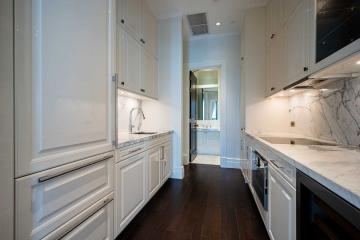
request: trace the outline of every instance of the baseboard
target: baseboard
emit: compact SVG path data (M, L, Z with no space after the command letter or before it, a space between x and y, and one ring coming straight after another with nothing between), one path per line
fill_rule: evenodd
M181 167L173 168L172 173L170 177L170 178L177 179L183 179L184 177L184 168L182 165Z
M240 158L233 158L221 157L220 160L220 166L223 168L228 168L241 169L240 160Z

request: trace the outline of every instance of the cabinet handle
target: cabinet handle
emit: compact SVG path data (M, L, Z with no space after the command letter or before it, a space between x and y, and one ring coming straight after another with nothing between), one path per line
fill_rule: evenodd
M308 71L308 67L304 67L303 69L304 71Z
M144 45L146 43L144 39L140 39L140 40Z
M130 154L138 151L142 149L143 148L135 148L137 149L130 150L129 153Z
M43 176L38 178L38 182L41 183L66 174L72 172L89 166L103 161L108 159L113 158L113 155L109 155L111 156L106 156L102 158L98 159L95 160L90 163L89 163L79 166L73 167L75 168L68 169L51 174Z
M270 161L273 165L279 169L282 169L285 168L278 165L277 164L274 160L270 160Z
M141 89L140 91L144 93L145 93L145 89Z
M270 38L273 39L274 39L274 38L276 35L277 34L272 34Z
M274 91L276 88L275 87L271 87L270 91Z
M67 229L63 232L54 237L54 239L59 240L66 236L68 234L73 230L76 228L87 219L103 208L114 199L111 197L102 201L101 205L100 205L90 213L82 219L76 222L75 226L71 226L71 227Z
M121 19L121 23L124 24L125 22L125 20L123 19Z

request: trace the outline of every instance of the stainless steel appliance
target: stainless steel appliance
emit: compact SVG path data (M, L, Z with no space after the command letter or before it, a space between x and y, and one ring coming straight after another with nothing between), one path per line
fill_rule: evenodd
M316 3L316 63L322 60L348 45L360 38L360 29L359 25L360 21L360 0L317 0Z
M254 191L255 190L256 194L261 202L264 209L267 211L268 207L268 162L259 152L255 151L254 154L254 160L252 166L252 178L251 180Z

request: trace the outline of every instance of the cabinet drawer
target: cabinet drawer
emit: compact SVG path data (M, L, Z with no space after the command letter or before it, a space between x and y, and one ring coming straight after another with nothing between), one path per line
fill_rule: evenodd
M146 149L146 145L143 141L142 143L140 143L132 145L119 149L116 154L116 162L118 162L126 159L132 156L134 156L140 153L145 151Z
M81 213L59 228L49 234L43 240L63 239L64 240L84 240L82 239L91 240L96 240L100 239L107 240L113 240L113 194L111 194L102 199Z
M41 239L73 218L99 200L113 191L113 182L114 154L112 152L99 155L87 159L32 175L17 179L15 183L15 195L16 239Z

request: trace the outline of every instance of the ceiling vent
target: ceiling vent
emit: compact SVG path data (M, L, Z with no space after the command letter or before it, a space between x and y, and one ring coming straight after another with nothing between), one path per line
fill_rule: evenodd
M207 34L209 33L208 31L207 18L206 13L197 13L199 14L195 14L187 15L187 17L191 31L194 36L197 35Z

